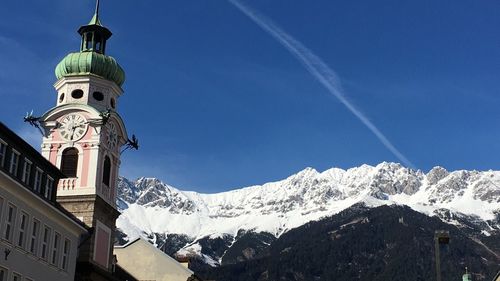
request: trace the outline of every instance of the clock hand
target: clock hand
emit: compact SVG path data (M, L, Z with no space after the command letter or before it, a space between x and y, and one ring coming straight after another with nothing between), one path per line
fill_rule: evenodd
M73 140L75 131L77 130L75 129L80 127L80 125L73 125L71 128L72 131L70 140Z
M72 131L71 135L70 140L73 140L74 135L76 127L75 129L75 126L72 127Z

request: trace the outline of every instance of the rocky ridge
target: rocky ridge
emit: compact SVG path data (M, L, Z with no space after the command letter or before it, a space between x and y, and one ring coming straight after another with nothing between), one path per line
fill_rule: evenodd
M396 163L388 163L384 162L374 167L366 165L346 170L332 168L321 173L311 168L307 168L283 180L262 185L243 188L216 194L204 194L182 191L152 178L141 178L133 182L121 177L119 184L119 195L118 204L122 213L117 222L117 227L130 237L143 236L148 237L161 248L167 242L156 238L179 235L183 239L172 239L183 242L178 245L168 247L172 252L178 249L177 254L202 256L209 264L218 265L224 260L224 255L238 239L240 232L268 233L277 238L289 230L315 220L335 214L356 203L363 202L370 206L393 204L405 205L428 215L436 215L446 222L471 229L471 235L487 235L500 231L499 217L500 209L500 171L458 171L450 172L441 167L435 167L426 174L419 170L410 169ZM220 241L209 247L209 241Z

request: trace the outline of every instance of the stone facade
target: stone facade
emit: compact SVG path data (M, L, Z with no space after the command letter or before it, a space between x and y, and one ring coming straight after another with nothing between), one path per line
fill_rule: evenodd
M61 205L64 208L74 215L86 224L91 227L92 234L96 233L97 229L104 226L112 226L110 235L115 232L115 222L120 213L97 195L86 195L84 196L72 196L58 197L58 201ZM96 235L89 235L81 246L78 261L82 262L91 260L95 260L95 255ZM114 241L114 237L111 236L108 244L107 252L112 253ZM113 255L109 254L107 258L107 264L111 265L113 262ZM105 271L109 268L99 263L96 265L102 267Z

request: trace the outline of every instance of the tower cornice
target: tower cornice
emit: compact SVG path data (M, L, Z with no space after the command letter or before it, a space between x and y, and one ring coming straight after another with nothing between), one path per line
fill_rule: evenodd
M90 73L85 74L78 74L67 76L62 77L53 84L54 88L58 91L67 83L92 83L93 85L97 85L110 88L119 96L123 95L123 90L120 86L115 83L110 83L109 80L102 78L101 76Z

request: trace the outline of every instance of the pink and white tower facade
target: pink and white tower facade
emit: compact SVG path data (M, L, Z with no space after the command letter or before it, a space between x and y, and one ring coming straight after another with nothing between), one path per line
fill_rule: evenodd
M68 177L59 182L57 193L57 201L67 210L91 228L91 235L85 239L80 249L79 262L111 272L113 257L112 253L116 218L119 214L116 208L117 182L120 163L120 149L128 140L124 123L117 111L119 99L123 92L121 87L125 79L124 71L112 57L106 55L106 44L111 35L110 31L100 23L97 5L95 14L89 24L80 27L78 33L82 36L80 51L68 54L58 65L55 72L58 79L54 86L57 92L56 106L52 108L42 116L40 121L45 130L42 146L42 154ZM98 280L93 277L87 276L91 280Z

